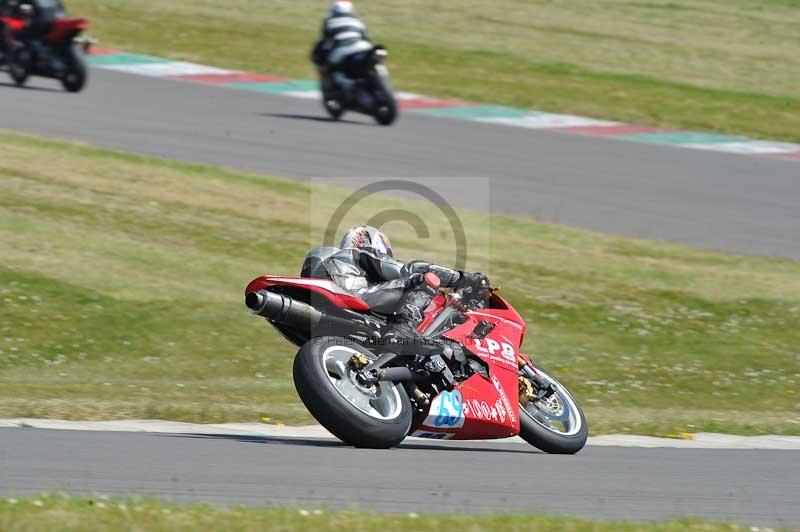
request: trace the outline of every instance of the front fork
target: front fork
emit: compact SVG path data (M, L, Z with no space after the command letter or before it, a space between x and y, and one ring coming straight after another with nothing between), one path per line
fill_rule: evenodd
M532 401L537 402L548 399L557 390L554 384L544 381L536 371L532 361L527 355L522 354L518 354L517 359L519 367L519 388L520 404L525 404Z

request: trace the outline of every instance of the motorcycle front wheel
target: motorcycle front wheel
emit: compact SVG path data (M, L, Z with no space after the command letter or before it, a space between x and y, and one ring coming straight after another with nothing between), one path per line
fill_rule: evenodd
M336 99L323 96L323 105L326 111L330 117L334 120L339 120L344 112L344 108L340 101Z
M68 48L64 55L64 60L67 67L66 71L61 79L62 86L69 92L77 93L81 91L86 83L87 75L87 68L81 52L80 53L74 45Z
M393 98L390 96L391 100L383 103L376 112L375 117L377 123L384 126L388 126L394 123L397 117L397 108Z
M314 418L329 431L342 441L356 447L371 448L388 448L398 445L405 437L410 429L412 418L412 408L405 389L400 385L387 381L366 385L357 379L357 372L351 363L355 355L364 355L371 360L378 358L365 348L343 338L331 337L317 337L304 344L296 355L293 370L294 383L300 398Z
M325 74L320 74L320 83L323 106L330 117L334 120L339 120L344 112L345 111L345 107L339 98L336 97L336 91L334 90L333 83Z
M575 454L583 448L588 438L588 427L582 410L570 392L559 382L541 367L534 365L534 369L545 384L554 384L555 391L547 398L540 400L532 400L520 405L520 437L535 447L545 452L553 454Z
M375 91L374 95L377 101L377 106L374 114L374 118L379 125L388 126L396 121L398 114L397 106L393 91L393 89L386 73L378 71L373 76L373 86Z

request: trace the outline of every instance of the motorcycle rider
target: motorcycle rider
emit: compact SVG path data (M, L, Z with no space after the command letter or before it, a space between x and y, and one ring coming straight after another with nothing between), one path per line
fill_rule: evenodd
M382 340L400 354L410 355L432 353L441 346L437 343L424 339L415 331L423 319L423 314L440 286L462 291L465 298L482 297L482 291L490 285L486 274L462 272L422 261L404 263L394 259L391 241L379 229L369 226L359 226L351 229L344 235L339 250L332 248L319 248L308 254L301 273L302 277L316 277L327 276L343 289L359 297L368 304L371 310L389 316L389 327Z
M321 35L312 52L312 60L319 70L324 83L329 78L333 79L346 95L352 94L350 90L355 83L346 74L347 62L353 55L373 49L368 35L366 26L355 14L352 2L345 0L336 0L330 7L330 13L323 23Z
M28 19L24 28L17 34L20 40L28 42L39 40L47 34L51 29L56 20L67 16L63 3L59 0L31 0L20 6L20 12L24 9Z

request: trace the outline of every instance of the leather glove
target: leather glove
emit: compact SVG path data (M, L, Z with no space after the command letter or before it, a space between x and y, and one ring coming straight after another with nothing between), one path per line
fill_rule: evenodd
M488 277L483 273L478 273L460 272L461 276L454 286L454 290L463 292L466 294L476 294L483 289L490 286Z

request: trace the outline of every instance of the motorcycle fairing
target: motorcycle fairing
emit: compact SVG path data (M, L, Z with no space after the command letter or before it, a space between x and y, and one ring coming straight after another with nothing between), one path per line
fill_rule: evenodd
M22 20L10 17L4 17L0 20L13 32L21 31L24 27L24 23Z
M309 278L270 276L263 276L254 280L247 286L246 293L255 292L273 287L294 287L312 292L323 296L328 301L338 308L359 311L369 311L369 305L360 298L347 292L330 280Z
M73 18L61 18L54 21L53 26L45 39L48 44L55 45L60 44L67 40L74 38L79 33L88 28L88 20L84 18Z
M439 313L446 305L446 298L443 293L439 292L432 300L428 307L425 309L422 323L417 327L417 331L421 334L428 328L435 319Z
M479 374L475 374L465 381L456 385L453 391L444 391L433 400L427 412L418 417L413 426L412 435L424 432L435 434L447 434L436 439L450 439L459 440L505 438L519 434L519 419L518 378L516 374L506 371L499 371L491 374L488 379Z
M56 45L74 37L79 33L87 29L89 25L87 18L77 17L78 18L69 17L54 20L52 27L44 39L45 43L52 45ZM9 27L12 32L17 32L23 30L25 25L23 20L11 17L3 17L2 22Z
M467 312L468 321L445 333L444 336L459 343L484 362L489 369L489 378L476 374L456 385L453 391L442 392L432 400L427 412L417 418L412 433L422 437L441 439L481 439L510 437L519 434L519 403L518 360L520 347L526 329L521 316L501 298L494 295L489 308ZM484 338L473 338L472 334L475 328L482 320L494 326ZM431 322L444 304L442 300L434 300L421 329Z

